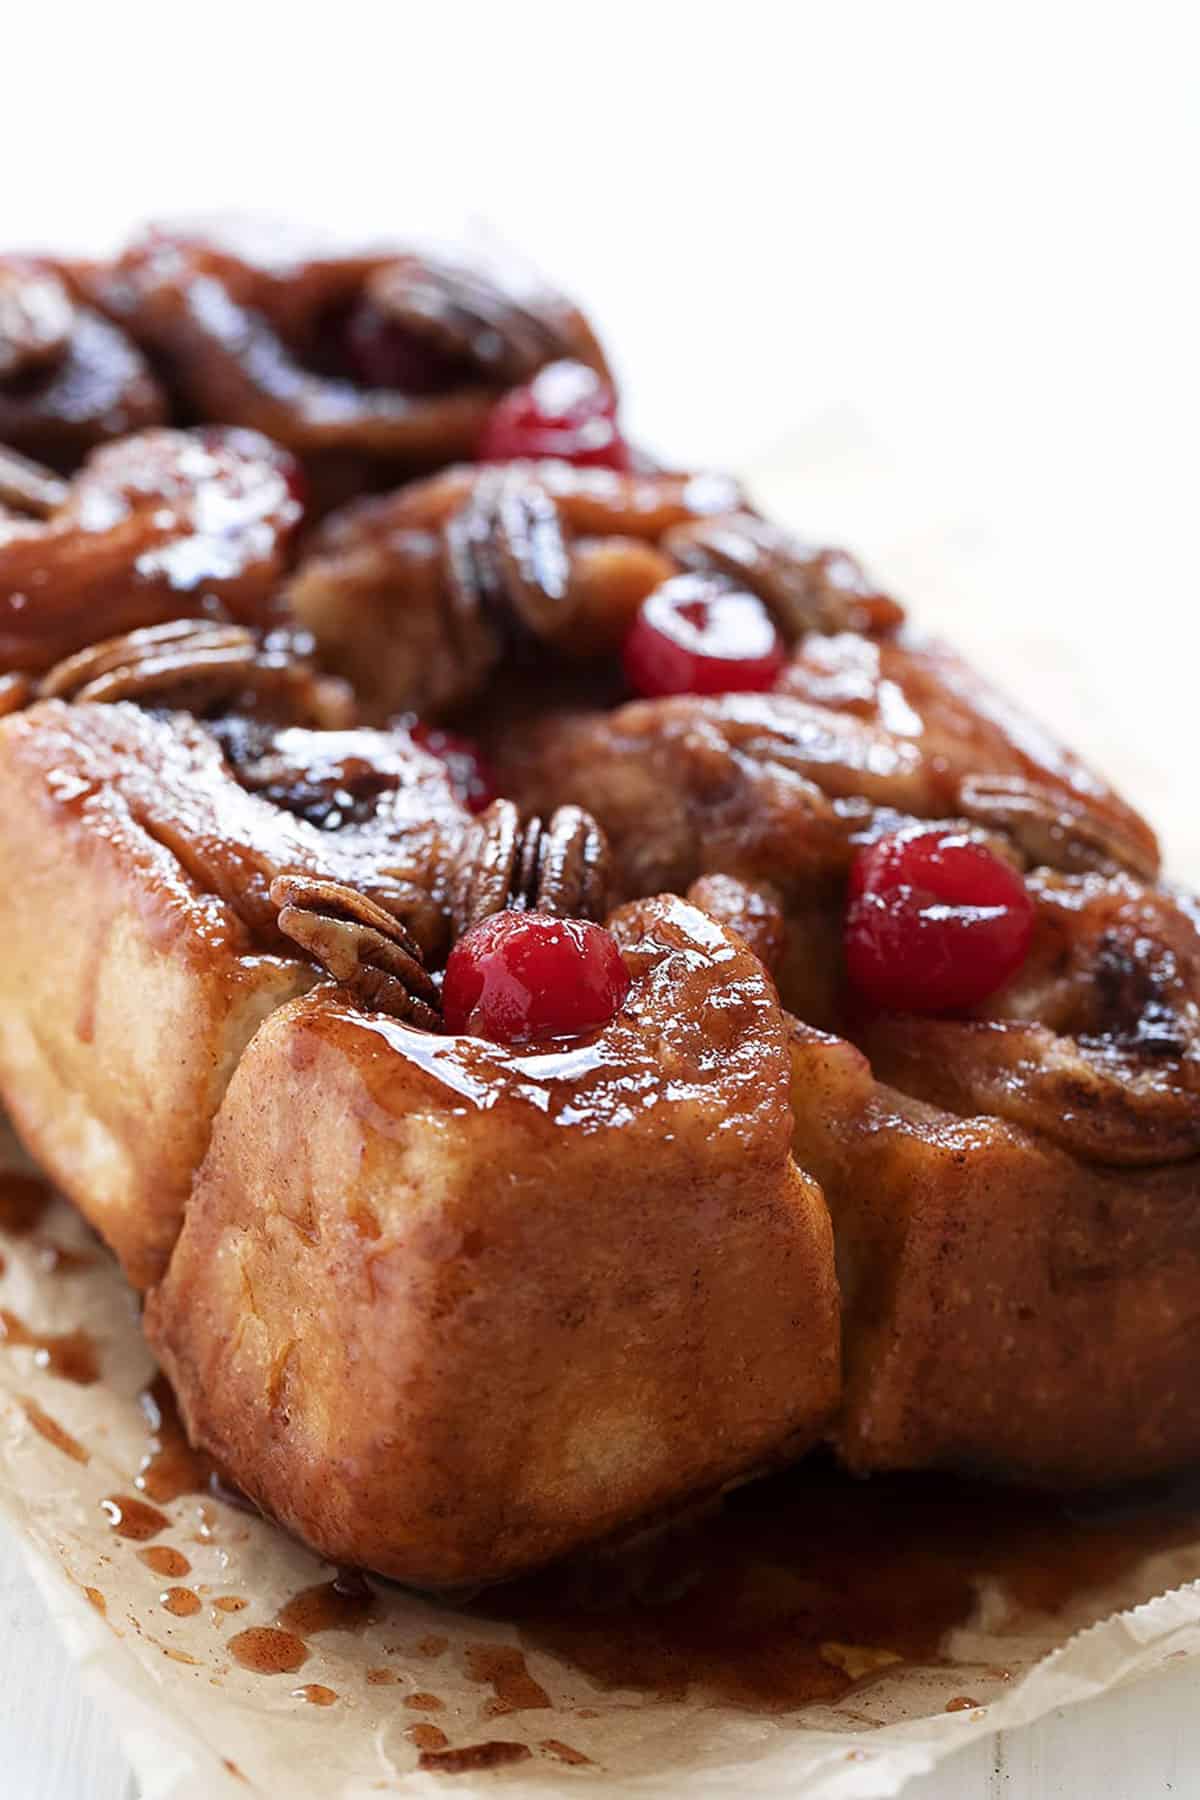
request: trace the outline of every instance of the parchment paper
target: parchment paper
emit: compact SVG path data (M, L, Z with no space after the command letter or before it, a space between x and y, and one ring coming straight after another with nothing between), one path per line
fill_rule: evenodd
M148 1800L239 1800L250 1794L305 1800L361 1800L381 1792L481 1794L493 1787L540 1798L583 1788L628 1794L884 1796L975 1735L1019 1724L1200 1648L1200 1542L1152 1556L1114 1589L1082 1595L1063 1618L1015 1620L1003 1596L983 1589L971 1627L952 1632L942 1666L883 1670L838 1701L785 1717L761 1717L694 1698L669 1704L635 1692L605 1691L548 1656L528 1650L527 1667L552 1704L507 1711L466 1647L520 1641L515 1628L389 1589L380 1621L359 1632L322 1632L298 1672L267 1676L238 1668L226 1648L234 1633L271 1622L281 1603L334 1573L265 1521L216 1499L191 1494L163 1507L171 1522L152 1542L180 1549L192 1566L176 1585L143 1564L139 1544L116 1536L101 1503L113 1495L132 1494L148 1433L136 1399L151 1373L130 1291L69 1208L58 1202L32 1236L0 1240L8 1268L0 1281L0 1304L38 1333L85 1329L99 1345L103 1379L85 1388L41 1368L32 1349L0 1345L0 1505L26 1544L32 1569L86 1678L112 1710ZM433 1725L456 1747L497 1739L530 1746L530 1759L482 1775L418 1772L411 1727ZM47 1271L46 1242L83 1249L93 1260L81 1270ZM194 1617L174 1617L159 1597L181 1583L201 1599ZM71 1436L88 1459L85 1464L43 1435L48 1419ZM320 1706L302 1697L308 1687L328 1688L337 1699ZM966 1694L981 1705L947 1713L947 1702Z
M22 1538L32 1570L87 1681L111 1709L147 1800L243 1800L250 1794L295 1800L360 1800L381 1793L553 1796L573 1791L858 1800L898 1793L908 1780L978 1735L1019 1725L1200 1650L1200 1541L1150 1556L1111 1588L1084 1594L1060 1617L1015 1616L1002 1594L983 1588L971 1624L950 1634L936 1668L885 1668L837 1701L788 1716L760 1716L693 1698L668 1704L633 1691L601 1691L577 1671L529 1649L528 1670L552 1704L503 1712L491 1682L471 1677L467 1645L520 1642L517 1629L391 1591L383 1620L359 1633L321 1633L296 1673L265 1677L238 1668L227 1649L233 1635L271 1622L281 1602L334 1573L265 1522L216 1500L189 1495L163 1507L172 1523L154 1542L178 1547L192 1564L183 1581L203 1602L194 1617L173 1617L159 1597L172 1584L139 1561L138 1545L115 1536L101 1502L130 1492L147 1440L136 1398L150 1372L132 1295L69 1208L59 1206L31 1239L1 1239L0 1304L37 1331L89 1330L100 1345L103 1381L81 1388L37 1366L34 1350L0 1344L0 1512ZM1175 868L1199 867L1191 809L1148 776L1136 746L1149 740L1127 714L1111 732L1103 710L1104 679L1063 679L1051 638L1030 623L1043 598L1014 581L1005 591L1024 600L1025 629L999 641L980 619L954 619L954 635L1044 713L1050 692L1062 694L1058 725L1130 783L1134 797L1174 828ZM850 476L816 445L808 468L789 467L759 486L784 515L836 535L845 496L897 499L892 472L858 456ZM922 540L894 532L891 570L907 591L928 596L934 625L952 621L964 586L978 599L987 587L981 568L952 569L943 534ZM483 1775L419 1772L412 1727L437 1728L454 1747L495 1739L529 1746L530 1758ZM45 1240L89 1250L88 1267L54 1273L46 1269ZM80 1463L30 1422L33 1408L75 1438L89 1460ZM313 1685L337 1696L323 1707L301 1697ZM1070 621L1061 611L1050 628L1062 648ZM981 1704L948 1713L947 1704L966 1695Z

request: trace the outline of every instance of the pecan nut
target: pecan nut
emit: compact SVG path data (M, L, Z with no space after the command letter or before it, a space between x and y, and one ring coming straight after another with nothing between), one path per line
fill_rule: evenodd
M1128 870L1144 879L1153 879L1158 869L1158 845L1152 834L1136 817L1128 819L1109 809L1089 805L1085 797L1067 794L1013 774L971 774L960 784L959 803L966 818L990 830L1006 833L1030 864L1071 872Z
M279 929L321 966L365 1010L383 1012L427 1031L439 1028L437 988L422 962L419 947L402 924L384 909L353 888L337 882L285 874L272 881L269 897L278 910Z
M66 267L37 257L0 256L0 442L66 471L74 468L90 450L129 432L160 424L167 414L166 397L143 355L116 325L76 299L74 274Z
M464 505L444 526L444 562L447 590L456 617L482 617L501 640L555 638L569 625L572 600L570 558L557 506L549 492L522 467L487 469L475 483Z
M456 930L460 935L500 910L534 910L558 916L602 920L607 910L610 856L607 840L592 815L573 805L559 807L546 823L538 816L523 820L520 811L511 801L500 799L481 816L465 844L452 880L452 909Z
M343 683L318 675L306 653L309 644L303 634L276 632L263 635L233 624L184 618L99 642L62 660L43 677L37 687L37 697L108 703L126 700L200 713L223 704L280 711L290 719L335 727L348 723L348 705Z
M514 287L506 288L481 269L427 254L409 254L381 266L364 283L364 295L383 317L436 346L442 355L473 367L487 380L506 387L524 381L550 361L578 356L582 348L578 315L570 321L559 308L542 303L525 304Z
M686 569L726 577L759 597L788 639L795 640L809 631L833 632L845 630L880 631L894 627L904 618L901 606L873 584L856 560L843 551L809 545L781 528L747 511L683 523L666 534L662 547Z
M51 471L7 446L0 445L0 506L37 519L46 519L67 502L69 486Z

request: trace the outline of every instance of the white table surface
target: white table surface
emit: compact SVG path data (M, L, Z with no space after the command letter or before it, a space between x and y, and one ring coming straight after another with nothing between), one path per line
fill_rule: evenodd
M1182 5L1146 0L1136 10L1020 0L999 11L934 0L895 6L742 0L712 31L702 8L608 0L600 16L528 0L415 15L345 0L318 34L289 9L210 0L202 17L114 0L90 10L24 9L4 24L4 64L54 73L9 84L0 116L0 152L22 178L6 184L4 241L100 245L139 215L233 204L290 209L372 227L447 226L471 216L530 249L586 296L617 350L637 430L673 453L761 468L764 494L805 529L842 538L1092 756L1163 820L1175 868L1200 872L1200 810L1192 804L1197 630L1195 273L1191 255L1197 118ZM1189 1667L972 1748L904 1791L914 1800L1140 1800L1200 1793L1195 1671ZM0 1797L15 1800L132 1800L135 1791L112 1725L83 1694L12 1543L0 1529Z

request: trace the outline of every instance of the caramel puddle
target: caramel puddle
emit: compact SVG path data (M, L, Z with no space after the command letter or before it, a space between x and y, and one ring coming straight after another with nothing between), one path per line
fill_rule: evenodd
M292 1673L299 1669L307 1659L309 1653L306 1645L291 1632L270 1627L251 1627L235 1635L228 1643L229 1652L240 1666L252 1672L265 1675Z
M0 1342L13 1347L34 1348L35 1363L58 1377L80 1385L92 1385L98 1380L101 1372L95 1343L89 1333L79 1330L58 1334L36 1332L9 1309L0 1308Z
M1200 1532L1200 1484L1195 1477L1105 1501L1069 1504L1053 1497L939 1476L898 1476L855 1481L818 1458L793 1470L737 1490L705 1516L641 1547L570 1562L482 1595L469 1609L518 1626L524 1645L545 1651L607 1688L626 1687L676 1700L695 1687L728 1704L769 1713L838 1699L856 1684L900 1664L934 1664L948 1630L969 1620L985 1576L1021 1611L1051 1616L1122 1579L1152 1552L1190 1543Z

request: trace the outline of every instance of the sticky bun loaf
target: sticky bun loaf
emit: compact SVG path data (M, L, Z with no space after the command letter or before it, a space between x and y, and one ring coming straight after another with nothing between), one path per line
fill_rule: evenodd
M23 1142L121 1257L190 1432L252 1500L328 1557L436 1588L488 1582L672 1512L826 1442L853 1471L941 1467L1074 1488L1158 1475L1200 1456L1200 905L1163 879L1153 830L1110 786L936 641L845 552L797 539L722 474L658 469L622 437L607 364L583 315L544 286L404 248L335 251L284 233L159 226L107 264L0 262L0 1090ZM71 381L93 398L63 429Z

